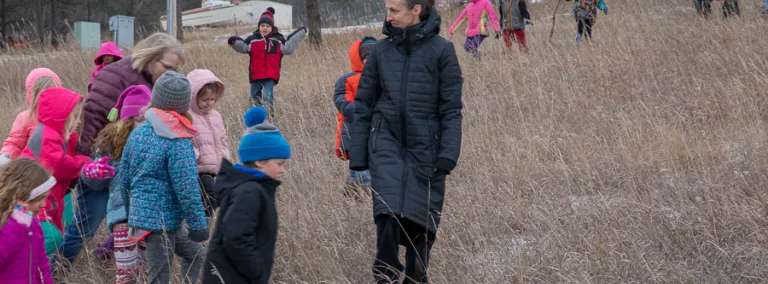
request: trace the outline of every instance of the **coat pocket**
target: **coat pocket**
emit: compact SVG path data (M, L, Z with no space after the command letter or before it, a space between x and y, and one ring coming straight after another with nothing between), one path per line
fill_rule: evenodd
M373 128L371 130L371 134L369 139L370 145L370 152L372 153L376 152L378 143L380 130L381 130L382 120L381 118L380 118L376 120L376 121Z

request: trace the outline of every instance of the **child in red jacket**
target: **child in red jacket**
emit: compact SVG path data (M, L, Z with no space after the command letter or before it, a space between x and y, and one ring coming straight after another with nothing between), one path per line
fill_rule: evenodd
M338 122L335 149L337 157L345 161L349 160L348 146L350 148L351 141L350 128L353 124L355 107L354 100L357 93L357 89L367 57L377 40L370 36L366 36L361 39L356 41L350 46L349 55L352 72L346 74L340 77L336 82L333 100L338 112L337 117ZM362 195L359 193L367 194L371 185L370 174L366 171L356 171L350 170L348 179L345 185L344 195L354 197L357 201L362 201Z
M284 43L277 38L273 37L274 18L272 10L267 10L261 16L259 22L259 35L255 34L244 40L236 36L229 38L228 43L235 51L250 55L249 74L249 78L251 85L251 98L255 105L263 105L267 109L270 116L274 117L274 100L273 87L279 83L281 63L283 55L289 55L293 53L306 34L306 29L302 27L298 29L289 35Z
M51 172L56 182L47 199L47 204L36 217L41 221L46 241L46 250L48 254L55 252L64 229L63 221L64 203L64 197L71 182L79 177L81 168L89 161L87 156L73 154L79 137L75 131L79 124L82 107L82 96L70 90L63 88L49 88L40 94L38 101L37 119L39 123L30 137L20 157L28 157L35 160Z

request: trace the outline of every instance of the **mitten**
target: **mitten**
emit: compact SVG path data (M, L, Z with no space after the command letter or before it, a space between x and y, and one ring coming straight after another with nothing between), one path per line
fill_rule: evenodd
M241 40L242 42L242 38L235 36L233 36L229 38L227 42L229 46L230 45L233 45L237 40Z
M17 204L14 209L11 216L14 219L19 223L28 227L31 225L33 218L33 214L27 210L27 208L23 206Z
M103 157L97 161L87 163L83 168L83 173L87 178L92 179L106 179L114 177L114 167L113 167L107 163L109 157Z
M534 25L533 21L529 19L524 19L525 26L526 25Z
M438 172L442 173L448 176L455 167L456 166L454 162L446 158L438 158L435 164L435 171Z
M207 240L208 240L209 233L207 229L203 231L189 231L188 236L189 239L195 242L203 242Z

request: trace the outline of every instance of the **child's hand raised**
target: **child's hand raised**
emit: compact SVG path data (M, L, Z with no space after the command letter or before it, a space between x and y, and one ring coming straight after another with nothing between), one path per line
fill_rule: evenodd
M92 179L105 179L112 178L115 173L113 167L107 163L109 157L103 157L97 161L90 162L86 164L83 168L83 173L87 178Z

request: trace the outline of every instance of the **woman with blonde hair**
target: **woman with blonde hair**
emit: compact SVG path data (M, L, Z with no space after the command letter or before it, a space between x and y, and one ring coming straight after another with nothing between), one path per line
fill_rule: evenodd
M143 85L151 89L158 78L167 71L175 70L184 63L184 53L182 44L172 36L161 33L155 33L140 42L135 46L131 55L105 67L89 87L88 94L84 107L83 123L77 153L91 157L93 139L111 120L116 121L116 115L109 115L121 95L128 87L136 85ZM77 209L75 220L67 227L65 241L59 248L61 255L72 262L79 253L84 243L93 237L106 215L107 202L109 198L108 190L92 190L80 183L77 188Z

